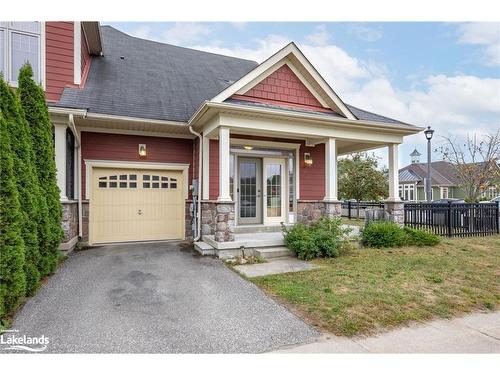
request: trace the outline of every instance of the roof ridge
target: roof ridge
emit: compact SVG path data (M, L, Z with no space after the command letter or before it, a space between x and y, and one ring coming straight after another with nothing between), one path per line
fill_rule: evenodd
M130 38L132 38L147 42L158 44L171 47L183 49L193 51L200 53L208 54L237 60L251 62L260 65L257 61L237 57L233 56L225 55L217 53L205 51L193 48L176 45L172 44L134 36L129 34L110 25L102 25L101 27L105 28L109 28L114 30Z

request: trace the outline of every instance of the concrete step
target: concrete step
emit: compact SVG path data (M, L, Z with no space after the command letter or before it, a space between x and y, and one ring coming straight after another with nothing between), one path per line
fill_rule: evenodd
M254 251L255 255L259 256L265 259L270 259L286 257L292 256L294 254L289 249L283 246L278 246L280 247L258 248L254 249Z
M259 225L240 225L235 227L234 229L234 233L237 234L263 233L281 232L282 231L282 227L281 225L277 225L267 226L261 224ZM287 224L286 227L290 227L292 225Z
M214 248L210 245L204 242L200 241L194 243L194 249L200 253L202 255L215 255L216 252Z

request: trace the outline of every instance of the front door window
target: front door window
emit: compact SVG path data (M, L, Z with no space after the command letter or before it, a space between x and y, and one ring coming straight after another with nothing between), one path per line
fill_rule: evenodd
M284 190L285 178L285 165L284 160L276 159L264 159L264 170L265 192L266 193L265 200L265 223L278 223L283 222L286 209L284 196L285 188Z

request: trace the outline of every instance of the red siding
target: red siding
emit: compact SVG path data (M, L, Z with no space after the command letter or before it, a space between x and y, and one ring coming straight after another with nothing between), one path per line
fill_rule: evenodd
M218 140L210 140L209 147L209 199L214 200L218 198L219 192L219 144Z
M127 135L107 134L101 133L81 132L82 154L82 187L83 197L85 197L86 172L85 159L98 160L111 160L122 161L176 163L189 164L189 184L191 184L193 170L192 166L193 150L193 141L189 139L181 139ZM138 145L142 143L147 144L147 155L144 159L138 156Z
M234 97L241 99L247 98L258 99L268 101L285 103L317 108L324 108L321 104L293 72L288 65L285 64L242 95L237 95Z
M74 83L74 57L73 42L74 38L73 29L73 22L46 22L45 28L46 36L46 98L50 101L58 101L65 85Z

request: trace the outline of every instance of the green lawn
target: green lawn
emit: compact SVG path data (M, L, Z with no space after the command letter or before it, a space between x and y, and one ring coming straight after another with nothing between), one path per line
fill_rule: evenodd
M500 304L500 236L461 239L444 239L439 246L424 248L409 247L396 249L356 249L349 254L333 259L325 259L312 261L322 267L315 270L254 278L251 280L312 324L323 330L340 335L352 336L373 333L381 329L395 327L411 321L421 321L439 317L449 317L476 310L497 310Z
M365 225L365 223L364 219L358 219L352 218L354 219L349 219L345 217L342 217L341 220L342 224L347 224L361 227Z

